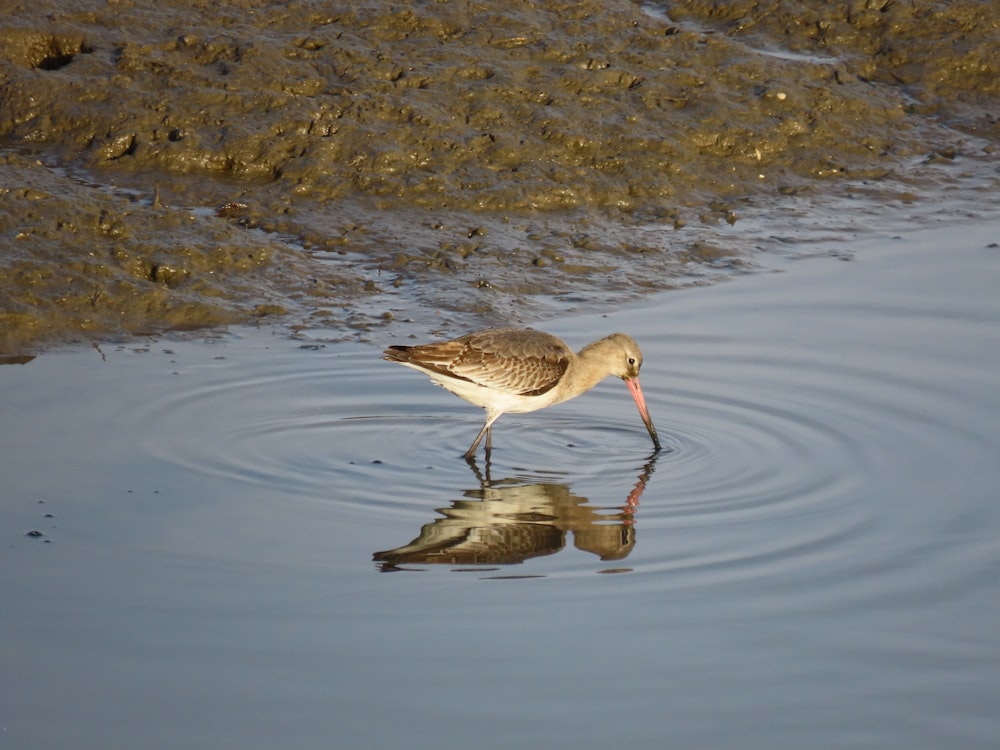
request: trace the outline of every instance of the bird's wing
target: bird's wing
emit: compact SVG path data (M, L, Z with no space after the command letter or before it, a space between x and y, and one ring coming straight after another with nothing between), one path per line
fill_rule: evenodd
M541 395L555 386L568 368L572 353L562 341L545 333L522 329L499 329L466 336L462 351L449 368L453 374L488 388L519 395Z
M474 333L451 341L430 344L404 347L390 347L385 358L410 364L430 372L462 379L490 389L517 395L541 395L555 386L568 368L572 353L564 343L554 336L529 329L496 329Z

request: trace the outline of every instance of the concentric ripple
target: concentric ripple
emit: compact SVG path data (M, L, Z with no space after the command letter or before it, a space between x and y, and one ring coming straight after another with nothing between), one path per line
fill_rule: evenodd
M561 488L598 514L619 511L634 501L634 524L639 541L630 556L665 571L727 568L745 575L752 560L784 561L820 551L855 535L872 518L857 502L844 502L859 481L867 460L859 436L871 430L870 414L843 408L853 397L819 387L793 386L781 376L791 368L778 356L749 363L738 357L713 354L723 343L709 340L686 350L673 340L670 349L682 352L687 373L647 373L645 387L665 448L656 457L625 388L612 380L571 403L536 414L504 416L495 426L493 461L470 467L460 456L480 426L481 413L409 371L380 362L372 348L360 347L334 356L291 349L282 355L271 351L252 365L253 377L233 379L235 352L223 363L213 362L178 372L193 383L146 404L141 420L160 428L148 433L146 449L189 473L213 476L231 485L292 496L294 500L349 505L379 523L401 523L415 535L445 507L488 487ZM760 523L776 524L784 530L759 548L760 537L736 535L720 546L718 534ZM546 574L579 572L581 560L546 557ZM670 545L641 546L651 532L665 534ZM532 503L536 517L560 514ZM703 377L703 372L727 372L730 377ZM686 529L682 541L672 531ZM712 528L712 534L690 532Z

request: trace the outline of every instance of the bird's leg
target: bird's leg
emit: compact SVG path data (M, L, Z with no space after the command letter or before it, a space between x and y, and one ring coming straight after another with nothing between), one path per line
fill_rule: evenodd
M492 422L488 420L476 437L471 446L464 455L465 459L470 459L474 457L478 447L484 435L489 436ZM487 451L489 450L490 444L490 438L487 436Z
M486 453L488 458L492 448L491 442L491 428L493 423L501 416L502 412L496 413L488 411L485 424L476 437L468 451L463 456L468 459L474 457L480 443L485 435L486 438Z
M487 466L489 466L492 450L492 428L490 427L487 431L486 435L486 439L484 455Z

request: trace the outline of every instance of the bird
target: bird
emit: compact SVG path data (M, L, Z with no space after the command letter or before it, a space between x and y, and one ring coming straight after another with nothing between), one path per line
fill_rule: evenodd
M463 457L473 459L484 436L487 460L492 450L492 425L504 413L528 413L569 400L591 389L607 376L614 375L624 380L635 402L657 453L662 448L647 408L638 377L643 360L640 348L631 337L623 333L614 333L587 345L577 353L556 336L529 328L494 328L471 333L452 340L412 346L393 345L383 351L383 359L415 369L429 376L432 381L468 402L486 409L486 422Z

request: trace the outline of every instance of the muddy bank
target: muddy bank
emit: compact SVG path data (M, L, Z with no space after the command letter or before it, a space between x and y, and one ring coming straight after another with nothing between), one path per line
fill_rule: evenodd
M0 153L0 168L9 187L0 188L0 230L4 239L0 278L0 351L14 351L30 342L63 338L68 332L81 337L135 333L173 328L187 328L237 322L283 310L263 269L273 267L283 248L265 238L259 238L219 221L207 221L190 212L141 203L110 192L95 200L95 188L60 176L21 155Z
M386 4L81 2L69 11L56 2L6 3L0 35L0 144L6 146L0 195L0 346L14 350L52 339L247 320L264 312L294 311L298 322L352 330L387 320L402 306L442 308L489 319L509 316L525 296L603 288L632 293L741 266L751 248L713 246L699 230L798 202L823 203L863 183L874 202L904 196L915 201L961 179L968 163L995 159L1000 68L998 23L992 2L910 3L885 1L859 3L509 3L499 6L453 2L401 7ZM946 183L924 165L955 165ZM631 230L651 226L663 229L654 236Z

